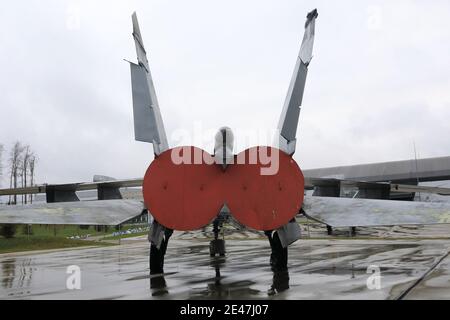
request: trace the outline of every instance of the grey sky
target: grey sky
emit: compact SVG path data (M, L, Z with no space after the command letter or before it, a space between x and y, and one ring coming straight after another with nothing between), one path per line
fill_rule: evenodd
M302 37L306 13L317 6L319 13L313 59L310 66L300 121L296 158L301 168L309 168L413 158L413 140L421 157L450 155L450 58L450 2L442 1L279 1L70 1L46 1L4 2L0 11L0 141L8 150L16 139L30 144L39 156L37 182L59 183L91 180L94 173L124 178L142 176L153 157L151 144L134 142L129 67L123 58L135 61L134 46L131 35L131 13L137 10L164 121L169 138L181 129L192 133L196 125L213 131L226 124L236 131L249 130L270 132L276 127ZM200 145L211 152L212 134L209 140Z

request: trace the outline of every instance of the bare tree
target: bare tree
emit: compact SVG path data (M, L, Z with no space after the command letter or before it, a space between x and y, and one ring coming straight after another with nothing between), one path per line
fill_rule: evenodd
M30 157L32 156L32 152L30 151L30 147L31 146L27 145L23 147L23 154L21 164L21 176L22 188L27 187L27 179L29 163ZM25 203L26 205L27 201L27 196L22 194L22 204Z
M17 141L14 145L10 152L10 156L9 160L10 164L10 188L17 188L17 184L19 175L19 171L21 167L20 165L22 160L23 147L19 141ZM17 195L13 195L13 202L11 202L11 196L9 202L11 204L17 204Z
M32 153L29 160L29 164L30 180L30 186L32 187L34 186L34 182L35 166L37 159L34 153ZM30 194L30 203L34 202L33 201L33 194Z

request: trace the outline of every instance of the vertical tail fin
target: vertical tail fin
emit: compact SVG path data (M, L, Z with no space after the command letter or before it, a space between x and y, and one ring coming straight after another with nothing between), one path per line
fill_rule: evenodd
M314 42L315 28L315 21L318 16L317 9L316 9L308 13L305 25L305 31L303 39L297 61L289 87L287 95L280 118L278 126L279 136L279 148L285 152L291 155L295 153L296 135L300 111L306 79L309 64L312 58L312 51Z
M136 12L135 11L132 15L133 32L132 34L135 41L136 50L138 62L138 64L146 69L146 71L149 71L149 66L142 38L138 21Z
M133 27L133 36L135 41L138 64L130 63L132 87L135 140L139 141L148 142L153 144L154 153L158 155L169 148L168 142L153 82L145 49L143 43L137 18L136 13L133 13L132 17Z

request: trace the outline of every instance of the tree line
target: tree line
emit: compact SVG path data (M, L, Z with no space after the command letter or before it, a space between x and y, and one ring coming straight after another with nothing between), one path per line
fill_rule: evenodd
M16 141L10 150L7 163L9 176L9 188L15 188L33 186L35 183L35 168L37 160L37 157L35 153L28 144L23 144L19 141ZM3 160L4 146L0 143L0 178L5 170L2 161ZM33 194L28 195L20 195L22 204L32 203L33 199ZM9 196L8 205L14 205L18 203L17 195Z
M13 188L33 186L35 182L35 166L37 161L37 157L36 155L28 144L24 145L20 141L16 141L10 150L7 162L9 177L9 187ZM6 238L12 238L16 232L16 225L8 224L0 225L0 235ZM4 146L0 143L0 182L5 168L2 161L3 159L3 154L5 151ZM33 194L28 195L21 195L21 204L33 203ZM8 205L14 205L18 203L17 195L10 196L9 197ZM24 227L29 228L29 225Z

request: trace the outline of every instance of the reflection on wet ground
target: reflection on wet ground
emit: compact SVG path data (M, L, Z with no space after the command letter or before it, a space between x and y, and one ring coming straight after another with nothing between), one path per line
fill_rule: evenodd
M0 299L244 299L395 299L412 286L421 277L428 272L427 277L409 292L406 298L450 298L450 259L445 259L430 272L430 268L446 254L450 244L450 240L302 240L291 246L289 252L289 271L273 273L269 265L270 246L266 240L227 240L227 256L213 258L209 257L209 242L200 240L174 240L170 242L166 259L164 275L149 275L148 244L144 241L120 246L24 254L0 255ZM71 265L78 265L81 269L81 290L70 290L66 289L67 269ZM367 283L372 274L369 266L381 268L380 289L369 289Z

